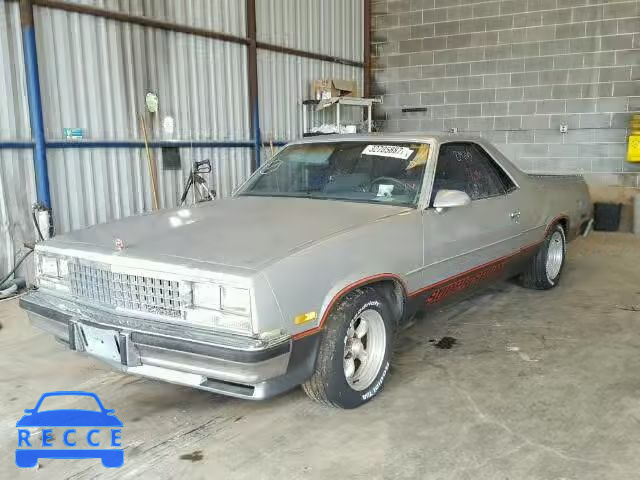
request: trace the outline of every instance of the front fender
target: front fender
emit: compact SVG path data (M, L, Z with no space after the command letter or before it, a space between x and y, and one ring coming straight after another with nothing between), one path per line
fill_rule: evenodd
M295 337L300 337L315 333L322 328L330 312L337 302L350 292L358 288L378 282L388 280L399 283L402 287L406 299L407 295L407 289L405 280L396 274L390 273L379 273L357 278L354 274L337 284L330 289L324 298L316 320L313 324L310 329L295 335Z
M295 336L319 329L336 301L353 288L387 279L397 280L406 291L418 289L422 284L423 240L422 218L419 211L411 211L382 219L313 244L269 266L264 272L272 288L283 317L283 329ZM295 317L308 313L309 320L299 325L294 322Z
M298 281L287 281L278 274L269 277L269 281L273 286L275 295L282 312L284 323L283 328L295 338L301 337L315 333L321 329L328 315L336 303L350 291L363 286L386 280L391 280L401 284L406 298L408 291L407 280L398 274L383 269L374 271L349 272L337 280L326 272L315 272L314 276L292 273L292 279L298 277ZM297 316L311 312L313 319L302 324L297 324L293 321ZM301 271L308 270L303 267L296 267Z

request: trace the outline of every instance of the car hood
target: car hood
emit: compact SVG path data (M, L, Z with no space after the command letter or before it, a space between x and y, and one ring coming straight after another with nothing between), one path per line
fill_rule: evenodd
M53 410L34 413L23 416L16 424L17 427L29 427L48 426L53 427L60 426L64 427L68 426L83 427L103 427L122 426L122 422L115 416L100 412L84 410Z
M407 207L327 200L275 197L238 197L204 203L191 208L178 208L95 226L57 237L47 243L52 246L79 250L107 252L130 257L161 261L203 262L225 266L257 270L268 264L337 234L407 211ZM122 251L116 253L115 242L117 238L125 244Z

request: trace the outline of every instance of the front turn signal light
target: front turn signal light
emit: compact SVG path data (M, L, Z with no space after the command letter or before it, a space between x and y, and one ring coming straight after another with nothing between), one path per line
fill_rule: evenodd
M308 312L294 317L294 324L299 325L307 323L316 319L317 319L317 312L313 311L315 312Z

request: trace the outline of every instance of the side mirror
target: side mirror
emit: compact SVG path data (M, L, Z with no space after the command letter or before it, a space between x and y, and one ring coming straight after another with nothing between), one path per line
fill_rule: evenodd
M462 191L441 189L437 193L434 200L433 205L437 212L439 213L448 208L461 207L471 205L471 199L468 194Z
M24 413L28 414L32 414L34 411L34 409L26 409L25 408Z

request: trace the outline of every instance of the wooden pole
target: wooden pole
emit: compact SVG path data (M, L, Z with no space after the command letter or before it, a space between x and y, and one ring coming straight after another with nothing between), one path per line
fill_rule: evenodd
M147 163L151 181L152 199L152 206L153 210L158 210L157 182L156 178L156 174L154 162L151 150L149 146L147 130L144 115L140 114L139 116L144 139L145 148L147 157Z

